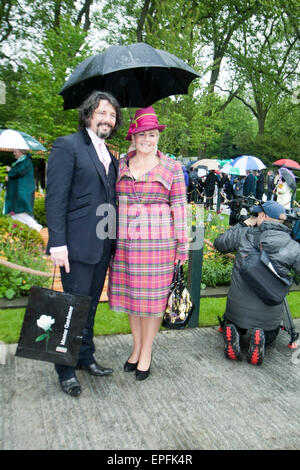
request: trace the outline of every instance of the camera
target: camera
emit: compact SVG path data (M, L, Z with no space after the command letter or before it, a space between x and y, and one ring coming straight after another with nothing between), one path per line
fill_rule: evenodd
M242 222L251 216L257 216L257 213L253 213L253 207L264 203L253 196L235 196L237 197L229 202L230 213L229 224L230 226L234 225L239 222ZM291 235L293 239L300 243L300 209L290 209L286 211L287 217L283 224L291 230Z
M261 205L262 201L258 200L253 196L237 196L229 202L230 213L229 224L230 226L234 225L239 222L242 222L251 216L255 216L258 214L253 214L252 211L253 206Z
M291 209L286 211L287 217L285 224L291 231L291 235L293 239L300 243L300 210L298 209Z

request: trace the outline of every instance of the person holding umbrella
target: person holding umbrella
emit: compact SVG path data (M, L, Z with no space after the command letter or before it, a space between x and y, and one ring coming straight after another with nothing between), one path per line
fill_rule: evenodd
M286 209L291 209L291 204L293 193L296 188L296 183L294 174L290 170L286 168L279 168L279 176L276 187L276 199L278 203L282 205Z
M42 229L42 225L35 221L33 217L34 199L35 185L33 164L31 159L31 155L26 150L18 149L14 149L13 154L16 160L11 167L7 166L7 182L4 209L4 214L10 214L13 219L21 222L38 231L38 232Z
M60 137L55 141L48 161L45 205L49 237L47 251L55 265L60 266L63 291L92 297L91 306L83 333L79 356L78 367L95 376L105 376L113 373L112 369L100 366L94 357L95 347L93 341L94 318L105 279L107 270L114 247L113 235L98 230L105 217L105 212L109 206L115 211L116 203L115 185L118 172L118 161L109 151L105 144L105 140L113 135L121 125L122 117L120 106L114 97L108 93L95 91L83 102L79 109L79 131L71 135ZM77 379L74 367L56 364L55 366L63 392L77 397L81 392L81 386Z
M135 372L136 380L143 380L149 377L152 354L152 344L160 326L162 317L165 311L174 272L174 264L179 260L182 264L188 257L186 206L186 189L181 164L166 156L158 150L159 136L166 126L159 123L153 107L136 110L134 119L129 128L126 139L134 144L135 150L129 153L121 160L116 189L119 202L118 209L119 224L116 251L110 270L108 294L110 309L128 314L133 340L133 350L124 366L125 372Z

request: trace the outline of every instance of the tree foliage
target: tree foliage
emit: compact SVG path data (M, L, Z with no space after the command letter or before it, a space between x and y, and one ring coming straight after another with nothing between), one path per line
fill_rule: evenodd
M89 55L100 52L109 45L128 44L135 42L146 42L156 48L167 50L179 57L195 69L202 76L190 85L189 94L164 99L154 104L160 119L167 127L160 137L161 150L177 155L217 157L246 151L271 161L272 154L284 152L285 156L299 160L299 100L292 100L299 75L299 0L210 0L137 0L133 3L126 0L35 0L2 0L0 7L0 79L7 85L6 105L0 105L0 125L20 129L41 139L49 148L57 136L77 131L77 114L75 110L63 111L63 102L58 92L76 65ZM133 110L124 110L124 127L112 142L124 153L128 144L124 139ZM277 149L271 149L271 142L276 143Z
M20 130L26 129L29 134L38 137L48 149L56 137L77 131L77 112L73 110L67 112L63 111L63 99L58 94L70 71L90 53L85 42L86 32L79 26L74 27L71 23L70 18L60 18L60 29L48 29L43 40L41 53L35 55L34 60L24 59L25 68L19 83L14 83L20 95L14 118L7 121L7 126Z

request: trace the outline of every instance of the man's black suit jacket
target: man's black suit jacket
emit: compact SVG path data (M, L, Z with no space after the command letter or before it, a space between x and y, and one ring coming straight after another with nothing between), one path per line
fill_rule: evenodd
M49 235L47 250L48 255L50 247L67 245L70 260L90 264L95 264L99 262L103 252L104 240L97 237L96 228L102 217L96 215L97 208L102 204L110 203L116 208L116 196L115 187L118 171L118 160L110 153L112 163L110 164L109 177L106 175L104 167L100 161L91 139L85 129L74 134L58 138L54 143L47 166L46 202L45 200L47 222Z

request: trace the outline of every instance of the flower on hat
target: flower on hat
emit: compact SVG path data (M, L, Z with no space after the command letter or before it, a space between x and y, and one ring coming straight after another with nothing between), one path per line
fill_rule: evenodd
M129 133L132 134L135 129L136 129L137 125L136 121L132 121L129 128L128 133L129 135Z
M160 125L158 122L157 116L153 107L150 106L146 108L138 109L135 113L135 115L129 127L127 137L126 135L126 140L131 140L131 136L139 132L145 132L143 131L158 129L160 132L163 131L166 126L164 125Z

